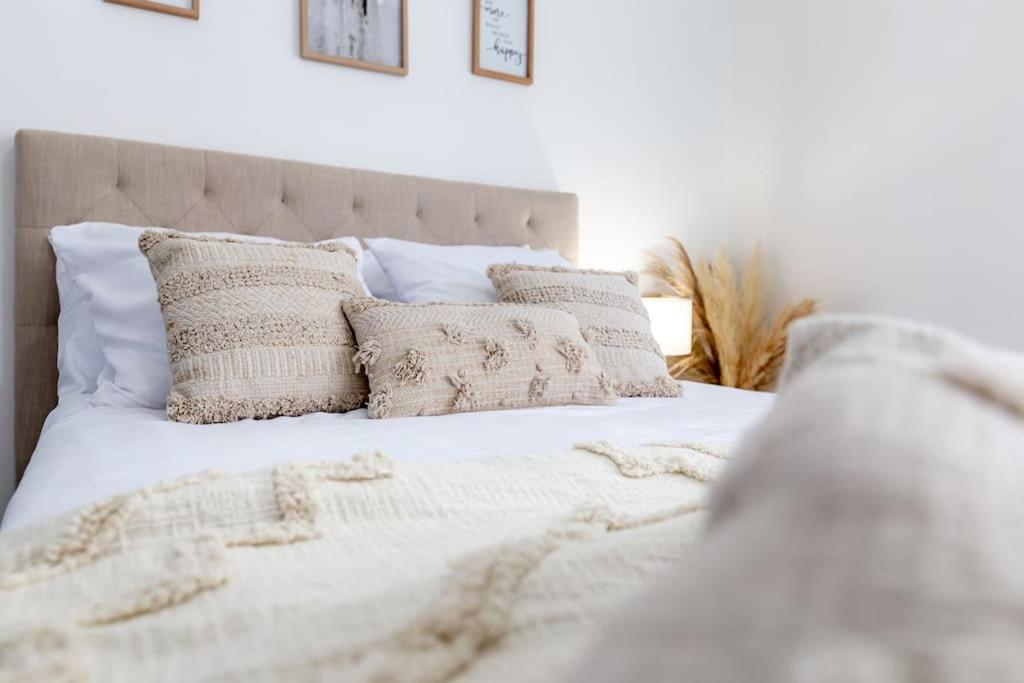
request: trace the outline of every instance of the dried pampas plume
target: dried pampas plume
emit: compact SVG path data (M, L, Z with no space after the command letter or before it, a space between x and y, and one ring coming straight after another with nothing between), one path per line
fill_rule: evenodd
M693 334L691 355L678 359L669 369L674 377L746 389L767 390L774 387L785 355L788 326L794 321L817 311L818 301L808 299L784 307L771 323L766 323L763 290L762 250L759 244L752 253L742 273L738 275L725 251L719 250L713 261L700 260L695 266L682 243L670 237L672 251L666 257L647 252L646 272L657 279L679 296L692 299L693 305Z

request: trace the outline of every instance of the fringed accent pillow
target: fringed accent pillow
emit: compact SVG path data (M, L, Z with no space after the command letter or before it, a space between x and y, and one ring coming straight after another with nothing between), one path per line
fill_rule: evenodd
M635 273L528 266L516 264L500 264L490 266L488 273L501 301L519 304L533 304L557 308L573 314L578 320L584 337L593 348L598 360L613 383L618 396L675 397L681 395L681 387L669 376L664 356L652 334L649 317L642 302Z
M156 283L166 329L172 384L167 404L167 416L174 421L201 424L321 412L342 412L361 407L367 398L366 378L353 368L354 336L340 308L343 299L364 295L356 272L356 256L343 244L254 243L176 233L146 231L139 239L139 248L147 258Z
M366 369L370 384L369 415L374 418L402 417L567 404L613 404L615 393L571 314L547 308L501 304L399 304L376 299L349 299L342 304L358 342L358 352L353 355L355 365Z

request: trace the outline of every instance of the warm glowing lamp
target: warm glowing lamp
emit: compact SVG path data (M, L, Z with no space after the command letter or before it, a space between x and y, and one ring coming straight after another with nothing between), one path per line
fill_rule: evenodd
M667 297L643 297L643 302L649 314L653 336L665 356L683 356L691 354L692 328L692 302L689 298Z

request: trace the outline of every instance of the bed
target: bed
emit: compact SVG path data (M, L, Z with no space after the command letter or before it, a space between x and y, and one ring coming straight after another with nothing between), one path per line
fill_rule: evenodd
M16 455L20 481L0 530L8 551L0 563L0 588L38 612L39 620L7 622L5 676L58 672L69 680L268 680L291 679L414 680L555 678L585 643L595 620L681 554L700 530L707 485L720 473L730 448L771 408L771 395L687 383L682 398L624 398L613 406L570 406L371 421L364 410L200 426L169 422L163 410L94 406L86 395L56 403L57 306L49 227L91 220L192 231L223 231L309 242L341 235L394 237L436 243L549 246L574 261L579 233L575 195L436 180L53 132L20 131L16 141ZM479 587L508 571L499 627L484 618L498 589ZM302 566L295 593L277 600L266 592ZM473 609L465 605L469 583L481 591ZM287 622L294 637L281 639L277 619ZM621 530L622 545L596 538ZM459 626L437 632L456 613ZM94 599L77 612L85 592ZM219 508L230 497L230 515Z

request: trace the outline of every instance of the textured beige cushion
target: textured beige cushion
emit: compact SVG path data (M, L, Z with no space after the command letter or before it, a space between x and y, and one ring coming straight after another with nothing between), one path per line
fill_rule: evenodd
M363 293L357 277L355 256L345 245L262 244L147 230L139 239L140 250L149 258L167 331L173 385L166 408L170 419L181 422L212 423L318 412L341 412L362 406L367 396L366 379L352 367L353 337L339 305L346 298Z
M650 321L636 285L636 273L537 267L514 264L501 264L490 267L488 274L502 301L520 304L539 304L566 310L577 317L585 339L593 346L598 360L614 384L616 392L621 396L675 397L681 395L681 388L668 374L664 357L651 332Z
M576 319L566 312L538 307L497 304L398 304L370 298L349 299L343 305L360 347L355 362L366 367L370 385L369 415L378 418L442 414L495 409L575 404L613 404L614 390L580 332Z

